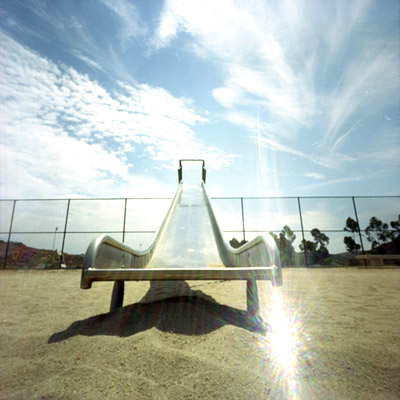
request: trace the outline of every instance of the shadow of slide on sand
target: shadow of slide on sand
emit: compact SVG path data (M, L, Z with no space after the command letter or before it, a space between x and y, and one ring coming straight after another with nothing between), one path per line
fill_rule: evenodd
M180 282L173 298L168 296L172 295L164 292L166 285L153 284L140 302L129 305L108 313L98 315L72 323L66 330L54 334L49 338L48 343L59 342L78 335L90 336L105 335L110 335L122 337L127 337L155 327L161 331L187 335L201 335L211 332L229 324L254 332L265 333L267 329L267 325L259 319L254 317L246 311L219 304L211 297L198 290L194 291L184 282Z

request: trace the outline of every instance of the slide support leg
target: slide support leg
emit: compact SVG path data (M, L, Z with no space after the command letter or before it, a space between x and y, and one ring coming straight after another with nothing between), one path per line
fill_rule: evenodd
M257 284L256 280L247 280L247 289L246 293L247 297L247 311L250 313L255 316L258 315L259 311L259 301Z
M124 291L124 281L119 280L114 282L114 283L111 300L110 311L113 311L117 309L122 307L123 303Z

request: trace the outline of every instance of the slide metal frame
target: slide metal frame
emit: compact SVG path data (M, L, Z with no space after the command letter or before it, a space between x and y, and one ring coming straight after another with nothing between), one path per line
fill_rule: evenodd
M180 160L178 173L179 187L163 222L154 240L147 250L141 251L133 249L125 244L106 235L102 235L92 240L86 252L82 271L81 284L81 289L89 289L94 281L115 281L110 308L113 310L122 306L124 293L124 281L180 280L247 280L247 310L253 313L258 312L258 305L257 280L270 280L273 286L281 286L283 282L278 249L275 242L271 236L259 236L237 249L232 248L229 244L225 243L218 225L210 202L205 189L205 179L206 171L204 165L204 160ZM164 268L148 267L160 241L164 240L163 233L178 204L184 185L182 181L182 166L181 161L203 161L201 186L205 205L207 209L219 255L223 265L211 266L205 266L201 268L190 268L179 266L175 268Z

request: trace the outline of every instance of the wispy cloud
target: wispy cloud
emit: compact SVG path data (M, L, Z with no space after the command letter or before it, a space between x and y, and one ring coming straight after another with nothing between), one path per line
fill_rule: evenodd
M180 30L191 34L195 39L192 49L197 54L203 54L209 57L216 57L221 61L226 72L225 87L218 88L213 92L216 99L221 101L223 105L232 105L234 99L236 105L253 98L253 104L257 101L261 101L275 113L288 118L292 118L302 123L306 122L305 116L312 112L311 107L313 100L304 88L304 84L293 69L287 59L282 45L273 32L273 22L275 15L270 10L251 2L242 4L230 1L218 2L181 2L172 0L167 2L160 23L155 42L158 47L168 46ZM304 107L304 102L308 103L308 108ZM202 49L199 53L199 45Z
M399 54L397 50L398 43L389 39L385 42L372 38L368 40L361 40L356 48L350 50L357 54L350 57L343 69L338 75L338 79L329 99L325 102L330 105L329 121L322 143L332 146L345 131L353 130L359 126L360 118L375 115L382 111L395 105L398 100L398 92L400 88L400 71ZM348 37L349 42L352 37Z
M113 90L107 90L95 81L62 64L57 65L20 45L4 33L0 33L1 48L0 53L0 97L2 106L1 121L1 152L7 156L2 169L2 195L18 196L19 193L8 193L7 182L23 179L24 192L19 195L27 196L38 188L37 192L48 194L52 186L51 196L61 192L99 194L108 185L115 187L113 181L126 182L132 179L131 164L135 162L132 156L144 157L165 166L175 166L176 159L190 157L208 159L214 168L229 164L233 156L214 146L207 145L197 138L191 127L197 124L206 123L207 119L193 110L189 99L174 97L165 90L144 85L133 86L122 82Z
M329 179L316 183L308 184L310 185L305 185L302 190L308 190L320 188L326 186L331 186L339 184L348 183L352 183L363 180L363 178L359 176L356 176L352 175L354 176L349 176L341 178L335 179Z
M140 17L139 13L136 6L132 3L126 0L113 1L111 0L100 0L103 4L111 10L117 16L119 20L120 28L119 36L123 46L131 39L137 37L143 36L147 33L148 29L145 23Z
M130 45L137 40L142 40L148 32L147 24L140 15L135 4L125 0L113 1L102 0L89 6L83 3L65 2L59 2L52 4L37 2L26 2L23 13L17 13L6 24L11 31L19 32L18 38L35 37L36 41L26 41L38 49L57 43L57 55L60 60L70 62L69 56L72 56L89 67L89 71L94 68L113 77L131 82L135 82L132 76L127 70L123 62L124 55L128 50ZM100 14L105 18L100 26L97 18ZM88 13L89 7L92 7L91 12ZM29 22L35 21L34 26Z
M305 176L310 178L318 180L322 180L325 179L324 175L319 173L308 173L306 174L305 175Z
M355 175L362 179L387 164L392 172L400 165L395 150L398 146L398 127L400 54L398 48L399 5L395 2L378 4L371 1L286 1L272 2L253 0L244 2L229 0L214 1L168 0L154 7L141 2L101 0L91 9L79 2L31 3L15 6L0 23L14 41L4 35L2 53L3 126L16 127L16 120L47 131L59 138L70 138L94 149L96 145L121 163L109 175L126 179L136 165L148 159L168 167L178 156L208 158L217 167L229 164L235 156L229 153L247 140L244 157L252 157L256 170L277 170L280 176L291 175L296 168L293 163L300 160L303 176L313 179L323 176L334 184ZM184 83L200 76L203 86ZM230 136L241 130L236 140ZM18 136L23 137L20 122ZM190 74L187 65L195 66Z
M268 139L278 143L282 137L292 139L291 152L304 154L299 144L304 142L304 129L308 132L308 145L324 156L310 158L328 167L344 169L347 162L356 158L344 144L346 139L369 129L368 119L388 109L398 108L400 84L399 69L398 34L385 28L377 34L376 25L377 15L372 1L358 2L337 1L333 2L237 2L233 1L207 2L168 0L165 5L153 43L156 48L170 46L181 31L189 35L193 39L187 47L197 56L214 60L223 73L223 85L214 89L212 96L227 110L226 119L244 126L243 120L254 120L254 110L259 108L267 112L260 116L259 124L269 126ZM390 20L390 13L397 14L400 6L393 5L382 11L392 27L396 25L395 15ZM270 143L269 147L279 151L289 151L279 146ZM254 134L253 124L247 124L247 128ZM364 152L370 150L365 141Z
M70 52L71 54L82 61L87 65L90 67L100 70L103 70L103 67L97 62L93 60L86 55L80 50L76 49L72 49Z
M274 140L263 137L259 137L253 136L252 139L258 143L258 145L266 148L273 151L278 152L291 154L303 158L323 167L339 171L343 170L343 163L352 164L357 160L356 159L339 153L334 153L327 155L321 155L297 150L296 148L286 145Z

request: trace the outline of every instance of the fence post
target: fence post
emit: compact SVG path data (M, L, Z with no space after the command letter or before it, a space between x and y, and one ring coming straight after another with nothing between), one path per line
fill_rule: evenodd
M127 198L125 198L124 213L123 226L123 230L122 241L124 244L125 240L125 235L126 223L126 219L127 203Z
M6 249L4 262L3 269L7 268L6 267L7 260L9 249L10 242L12 230L14 215L16 203L16 200L13 201L13 206L11 218L9 231L7 244Z
M361 230L360 228L358 215L356 205L354 195L352 198L355 215L358 228L358 230L360 241L361 246L362 250L362 253L364 256L365 252L362 237Z
M300 197L297 197L298 203L299 214L301 227L302 237L303 241L304 253L305 257L306 267L309 267L308 262L307 250L305 240L303 223L302 216L301 206L300 201Z
M243 198L242 196L241 198L241 205L242 221L242 225L243 239L245 242L245 228L244 215Z
M70 203L70 199L68 199L67 206L65 223L63 235L63 238L61 252L59 264L59 268L61 268L61 266L64 256L64 250L65 240L67 228L69 213Z

